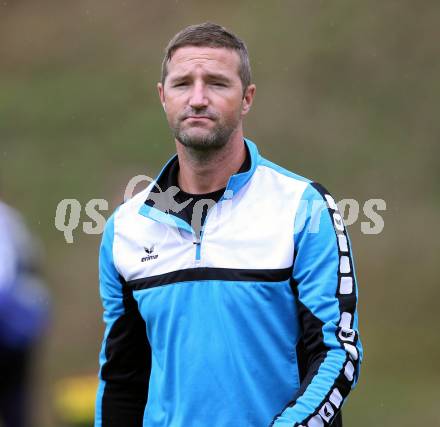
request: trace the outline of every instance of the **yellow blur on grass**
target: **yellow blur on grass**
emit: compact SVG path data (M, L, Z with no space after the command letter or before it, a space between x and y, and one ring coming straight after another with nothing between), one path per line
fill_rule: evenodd
M68 377L58 382L55 387L55 403L56 411L60 420L67 425L72 426L78 425L93 424L95 399L98 382L96 375L84 375L82 376Z

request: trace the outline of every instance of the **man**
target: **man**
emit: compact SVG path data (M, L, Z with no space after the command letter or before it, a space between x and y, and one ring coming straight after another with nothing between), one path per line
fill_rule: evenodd
M0 425L7 427L25 427L31 424L30 408L31 378L30 366L35 345L48 326L49 304L49 298L41 276L40 256L35 240L25 225L20 215L14 210L0 201L0 373Z
M243 137L242 121L251 108L256 86L251 84L249 60L245 45L237 37L218 25L206 23L185 28L171 40L166 50L158 93L175 139L177 155L167 163L154 183L119 208L107 222L100 251L100 285L106 328L100 359L100 384L98 389L95 426L194 427L341 426L339 410L358 377L362 351L357 329L356 284L348 237L335 202L322 186L285 170L260 156L255 145Z

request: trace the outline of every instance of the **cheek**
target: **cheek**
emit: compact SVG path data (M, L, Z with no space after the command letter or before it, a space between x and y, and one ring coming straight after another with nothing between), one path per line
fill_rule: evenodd
M225 104L223 110L225 115L229 120L233 120L237 118L237 116L241 115L242 108L242 104L241 100L236 100L238 99L234 98L229 100Z
M166 102L165 104L166 108L165 111L169 122L171 122L175 121L179 113L179 110L176 106L174 102L172 103Z
M173 112L175 113L181 111L182 107L184 104L182 97L177 94L171 93L166 92L166 95L164 99L165 101L166 108L168 112Z

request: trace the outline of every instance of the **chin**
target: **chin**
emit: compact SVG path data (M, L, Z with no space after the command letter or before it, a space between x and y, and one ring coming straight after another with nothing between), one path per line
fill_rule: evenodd
M224 146L224 142L220 140L213 135L209 133L203 135L197 134L198 135L184 134L180 135L176 138L180 143L186 147L202 150L210 149L215 148L220 148Z

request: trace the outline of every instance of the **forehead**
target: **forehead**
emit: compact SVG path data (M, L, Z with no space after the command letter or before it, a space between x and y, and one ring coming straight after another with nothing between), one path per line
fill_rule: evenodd
M190 73L197 70L213 72L218 71L225 73L238 75L238 71L240 62L240 57L234 49L206 47L186 46L177 49L173 54L167 68L169 76L184 73Z

